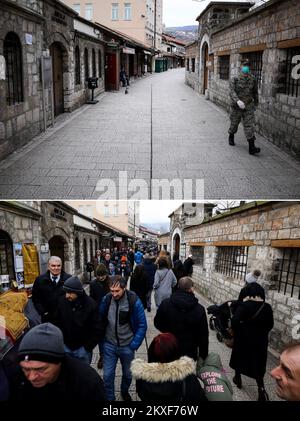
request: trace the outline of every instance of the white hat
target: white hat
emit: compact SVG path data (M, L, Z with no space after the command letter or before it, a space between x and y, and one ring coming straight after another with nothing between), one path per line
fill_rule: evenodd
M250 272L250 274L249 272L246 276L246 281L248 284L252 283L257 282L258 278L257 277L253 275L254 274Z

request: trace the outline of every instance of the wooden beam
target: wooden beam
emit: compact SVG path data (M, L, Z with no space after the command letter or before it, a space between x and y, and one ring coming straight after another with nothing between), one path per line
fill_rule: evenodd
M189 245L190 247L194 246L197 247L210 245L209 243L203 242L190 242Z
M212 242L212 244L210 245L217 246L252 246L254 245L254 241L252 240L239 240L235 241L220 241Z
M222 50L224 51L219 51L215 54L218 56L230 55L231 54L231 50Z
M300 46L300 38L295 38L297 39L292 39L283 41L279 41L277 44L277 48L288 48Z
M271 240L271 247L284 248L299 248L300 246L300 239L290 239L288 240Z
M251 45L243 47L242 47L237 51L240 53L245 53L249 52L262 51L266 49L266 45L265 43L261 43L263 44Z

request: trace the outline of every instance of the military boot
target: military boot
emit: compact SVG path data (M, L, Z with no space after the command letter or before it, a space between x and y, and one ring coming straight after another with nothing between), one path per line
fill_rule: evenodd
M260 152L260 148L255 147L255 137L252 138L248 140L249 144L249 154L253 155Z
M230 133L229 136L229 145L234 146L235 145L234 138L234 134Z

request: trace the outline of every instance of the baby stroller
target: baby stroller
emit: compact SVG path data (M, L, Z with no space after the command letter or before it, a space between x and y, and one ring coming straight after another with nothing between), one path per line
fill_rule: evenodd
M210 329L216 331L216 336L219 342L224 342L227 346L232 347L233 339L233 334L231 328L231 320L238 301L237 300L231 301L227 301L219 305L214 304L207 308L207 313L211 316L209 320L209 325Z

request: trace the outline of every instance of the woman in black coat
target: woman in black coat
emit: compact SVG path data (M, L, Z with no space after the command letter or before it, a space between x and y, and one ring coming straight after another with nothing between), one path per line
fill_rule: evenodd
M258 400L268 400L268 396L264 387L264 376L266 371L266 367L268 347L268 335L274 324L273 317L273 312L271 306L265 302L265 293L263 288L257 283L253 283L246 286L243 290L243 301L239 301L232 320L232 326L234 333L234 342L230 361L230 365L235 371L235 375L233 381L240 389L242 385L241 375L243 374L256 380L258 388Z
M147 307L147 293L149 289L149 279L148 275L145 270L144 265L141 264L136 266L130 280L130 290L135 292L140 299L143 305L144 309L148 308Z
M181 402L198 402L207 400L203 390L196 375L196 364L194 360L186 356L180 357L178 343L176 337L170 333L162 333L155 337L149 347L148 354L148 363L139 358L132 361L131 370L133 376L136 380L136 390L141 401L152 402L172 402L177 404Z

